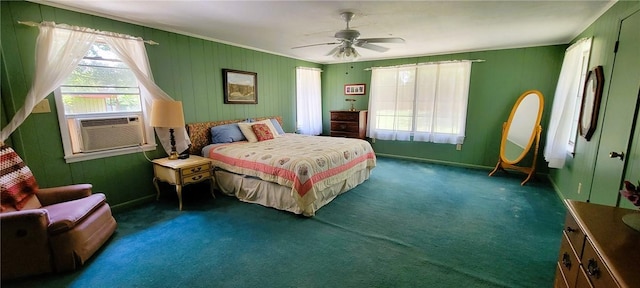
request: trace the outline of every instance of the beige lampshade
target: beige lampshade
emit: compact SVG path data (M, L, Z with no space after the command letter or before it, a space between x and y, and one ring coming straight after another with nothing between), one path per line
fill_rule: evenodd
M182 106L182 101L153 100L152 105L150 121L150 126L155 127L176 128L181 127L185 125L184 116Z

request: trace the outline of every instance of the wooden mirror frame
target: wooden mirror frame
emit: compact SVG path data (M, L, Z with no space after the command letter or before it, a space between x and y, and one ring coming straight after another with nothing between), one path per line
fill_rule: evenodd
M543 108L543 98L541 93L536 90L529 90L520 95L513 107L507 121L503 125L503 129L504 129L501 140L500 153L500 157L502 161L508 164L517 164L528 154L535 139L535 135L536 129L540 122ZM526 144L522 147L523 151L516 157L511 159L506 156L507 144L514 122L518 123L522 120L514 121L519 111L527 111L526 108L534 108L532 107L524 107L523 102L529 97L537 97L538 103L535 118L527 122L532 124L530 132L526 133ZM515 127L519 129L523 127ZM525 127L529 129L529 126Z
M494 173L499 170L512 169L528 174L527 178L521 182L521 186L527 183L535 174L537 157L539 146L540 136L542 128L541 128L540 123L544 106L544 98L541 92L537 90L528 90L521 94L512 109L507 121L503 123L499 159L494 170L490 172L489 176L493 176ZM530 138L527 145L523 149L522 153L515 159L511 160L505 157L505 149L507 141L507 137L515 116L523 100L532 94L538 96L538 109L535 121L534 120ZM531 167L524 167L516 165L531 151L533 145L534 154Z
M585 82L582 98L581 107L579 118L579 126L578 128L580 135L584 137L586 141L590 141L596 129L600 105L604 83L603 66L597 66L588 72Z

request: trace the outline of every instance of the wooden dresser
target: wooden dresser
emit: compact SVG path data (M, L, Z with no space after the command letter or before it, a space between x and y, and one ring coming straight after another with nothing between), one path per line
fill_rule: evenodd
M331 121L330 136L335 137L341 137L356 138L365 139L366 135L367 119L367 110L361 110L359 111L330 111L331 115Z
M640 212L632 210L581 202L570 200L565 200L568 210L556 270L555 287L640 287L640 232L634 230L625 225L621 219L623 215Z

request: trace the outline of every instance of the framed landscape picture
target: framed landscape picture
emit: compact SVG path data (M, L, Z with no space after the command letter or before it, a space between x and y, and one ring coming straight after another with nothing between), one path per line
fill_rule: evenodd
M366 93L366 84L345 84L344 87L344 94L347 95L365 95Z
M223 84L224 104L258 104L257 91L257 74L258 73L227 69L223 69Z

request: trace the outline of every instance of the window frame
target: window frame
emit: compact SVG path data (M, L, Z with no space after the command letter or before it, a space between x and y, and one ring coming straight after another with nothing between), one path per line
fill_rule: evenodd
M394 76L380 74L376 77L372 72L370 101L369 108L369 126L367 130L367 137L384 140L422 142L444 144L460 145L464 142L468 109L469 93L469 88L471 80L471 61L463 60L461 61L448 61L424 63L389 67L379 67L381 73L385 71L392 71ZM456 108L456 115L447 120L451 121L458 133L442 132L433 121L427 123L430 129L424 130L425 123L417 120L421 119L436 120L439 108L435 108L437 103L450 105ZM442 91L438 88L442 81L452 81L457 84L455 91ZM456 95L453 102L439 102L444 99L453 99L449 97L442 97L449 93ZM449 70L452 64L460 64L468 62L469 67L457 67L453 70ZM391 119L387 125L379 126L381 118L385 116ZM386 89L395 90L395 93L386 93L379 91ZM393 101L393 105L384 105L385 102ZM390 106L396 107L392 110L383 108ZM407 106L406 109L399 109L399 106ZM392 111L384 115L383 111ZM432 107L425 111L424 107ZM377 98L381 92L382 98ZM398 121L405 117L405 121ZM430 106L426 103L435 104ZM398 125L403 123L407 125Z
M53 92L57 110L58 120L66 163L71 163L123 155L156 150L157 145L153 128L148 123L147 114L148 116L150 111L146 111L148 106L143 103L147 97L145 89L141 89L140 83L136 78L137 87L140 92L139 94L141 105L141 111L102 112L94 113L66 114L61 89L62 86L70 86L63 84L57 87ZM99 151L73 153L73 143L71 131L68 125L69 119L77 120L78 119L89 119L103 117L129 117L136 116L142 119L143 133L143 138L146 143L141 145L128 147L108 149ZM102 41L97 40L96 43L110 45ZM86 53L84 58L93 58L91 57L86 57Z
M576 102L574 103L574 107L572 119L572 122L569 139L567 143L567 152L571 157L575 157L576 145L579 135L578 131L579 127L579 118L581 111L581 106L583 95L584 87L587 75L589 71L589 67L591 48L591 44L590 46L582 51L581 62L581 72L578 84L578 89L576 95Z

